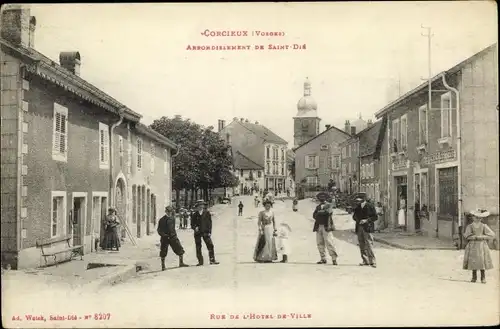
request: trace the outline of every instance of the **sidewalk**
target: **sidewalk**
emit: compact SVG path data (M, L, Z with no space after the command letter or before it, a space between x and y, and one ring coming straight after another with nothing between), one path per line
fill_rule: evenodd
M403 232L382 232L378 233L373 233L373 237L375 241L392 246L398 248L408 250L456 250L456 248L451 241L442 240L434 237L420 235Z

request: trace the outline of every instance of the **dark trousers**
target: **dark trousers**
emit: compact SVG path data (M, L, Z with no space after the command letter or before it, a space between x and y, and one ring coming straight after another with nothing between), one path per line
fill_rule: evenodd
M359 226L356 233L357 233L358 241L362 260L364 264L376 264L376 259L373 250L373 240L371 234L365 230L362 226Z
M209 253L209 257L210 261L215 261L215 258L214 245L210 236L205 234L195 234L194 236L196 248L196 253L198 261L201 265L204 261L202 251L202 239L204 241Z
M243 210L241 207L238 212L238 216L241 216L243 211Z
M181 244L179 239L175 236L176 237L161 237L160 244L160 257L164 259L167 255L169 246L170 246L176 255L180 256L184 254L185 252Z

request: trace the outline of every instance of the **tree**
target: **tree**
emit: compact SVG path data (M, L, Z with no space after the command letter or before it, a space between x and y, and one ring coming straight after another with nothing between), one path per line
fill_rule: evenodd
M212 188L233 186L236 179L232 173L232 161L228 147L215 131L214 133L212 125L206 128L187 119L183 119L179 114L173 118L163 117L154 121L150 126L154 130L173 141L180 146L179 152L177 156L173 158L172 169L173 167L172 188L176 191L177 207L179 201L180 191L184 190L187 196L188 190L191 190L192 200L197 194L198 190L201 190L203 199L209 200L209 192ZM187 206L187 197L185 197L185 203Z

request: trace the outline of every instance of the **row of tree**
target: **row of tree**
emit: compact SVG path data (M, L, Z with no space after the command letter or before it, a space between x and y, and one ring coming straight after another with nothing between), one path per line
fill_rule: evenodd
M188 119L184 119L179 114L173 118L163 117L154 121L149 127L173 141L180 147L178 153L172 160L172 188L176 194L176 206L179 207L181 191L184 191L184 206L188 206L188 196L191 192L191 201L200 198L210 201L212 189L232 187L238 185L238 179L232 174L232 157L229 146L225 143L215 131L213 126L204 127Z

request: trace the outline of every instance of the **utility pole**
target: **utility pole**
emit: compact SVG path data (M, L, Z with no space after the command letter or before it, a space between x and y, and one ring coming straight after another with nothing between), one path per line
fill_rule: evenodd
M432 96L432 91L431 87L432 81L431 83L432 78L431 61L431 39L433 35L431 31L431 27L426 27L422 25L421 24L421 28L427 30L427 33L423 34L421 32L421 35L428 38L428 107L427 105L428 111L432 108L431 104Z

